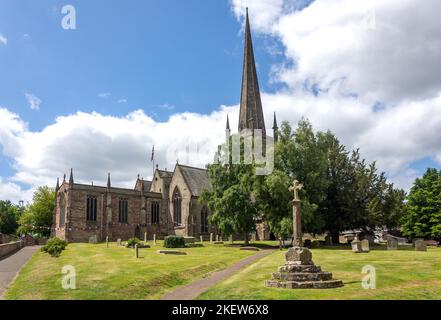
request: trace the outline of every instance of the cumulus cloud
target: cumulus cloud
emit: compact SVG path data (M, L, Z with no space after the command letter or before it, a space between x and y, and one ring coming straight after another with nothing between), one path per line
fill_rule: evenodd
M25 97L28 103L29 107L33 110L39 110L42 102L38 97L31 93L25 93Z
M102 92L104 93L99 93L97 96L100 98L106 99L110 97L111 95L111 93L107 92Z
M357 0L257 0L251 1L231 0L232 9L239 21L243 22L245 6L249 5L252 28L256 34L277 39L283 46L284 61L279 65L272 66L271 81L284 83L284 90L271 95L264 95L265 112L276 109L280 119L296 121L303 116L308 117L317 129L332 129L349 148L360 148L364 156L371 160L377 160L380 169L385 170L394 182L401 187L408 188L418 173L411 169L412 164L420 159L430 158L441 163L441 145L436 135L441 127L441 66L438 61L441 56L441 23L437 15L441 8L441 2L434 0L422 1L412 0Z
M93 113L78 113L57 118L54 123L37 132L30 131L26 123L17 115L4 108L0 108L0 143L3 147L3 153L14 160L15 175L10 180L14 182L28 184L33 188L40 185L54 185L57 177L62 178L64 173L68 173L70 167L74 168L75 181L86 183L105 184L107 172L111 172L113 185L132 188L138 173L147 178L151 177L153 169L150 159L152 145L155 145L155 162L163 168L173 169L176 162L202 167L211 162L217 147L223 140L227 112L237 118L238 107L228 107L224 106L208 115L189 113L174 114L167 122L156 122L141 110L134 111L123 117L116 117Z
M8 41L6 37L1 34L0 35L0 44L7 45L7 44Z

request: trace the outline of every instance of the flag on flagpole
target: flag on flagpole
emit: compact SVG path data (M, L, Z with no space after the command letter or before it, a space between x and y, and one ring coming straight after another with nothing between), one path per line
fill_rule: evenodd
M155 150L154 145L153 145L151 157L151 161L154 161L154 154Z

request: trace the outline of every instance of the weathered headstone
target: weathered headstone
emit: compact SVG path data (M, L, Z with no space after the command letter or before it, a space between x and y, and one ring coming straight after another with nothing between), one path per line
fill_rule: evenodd
M172 250L159 250L156 252L160 254L171 255L187 255L187 253L182 251Z
M200 238L200 242L203 243L203 236L201 234Z
M138 244L135 244L135 258L139 258L139 251Z
M425 241L423 240L419 240L415 241L415 250L418 251L427 251L427 245Z
M147 242L147 232L145 232L144 235L144 242Z
M210 243L214 242L213 241L213 233L210 233Z
M325 241L326 245L331 246L333 245L332 236L329 234L328 233L325 237Z
M256 242L256 233L254 233L256 232L252 233L251 241L254 242Z
M153 237L153 243L155 247L157 245L156 238L156 234L154 234Z
M229 237L229 241L232 245L233 243L233 237L231 234Z
M106 236L106 247L109 248L109 238L110 237Z
M120 246L122 245L122 240L123 239L119 238L117 240L117 245Z
M216 235L216 242L219 242L219 235Z
M394 237L390 237L389 235L387 242L387 249L390 250L398 250L398 240Z
M356 253L361 253L363 252L362 248L361 241L357 238L355 239L351 242L352 251Z
M370 251L369 244L369 240L365 239L361 241L361 247L363 252L368 252Z

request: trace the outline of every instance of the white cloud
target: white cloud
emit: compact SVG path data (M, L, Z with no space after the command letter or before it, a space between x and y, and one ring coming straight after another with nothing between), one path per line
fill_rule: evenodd
M25 96L30 108L33 110L39 110L42 102L38 97L33 94L29 93L25 93Z
M8 39L4 36L1 34L0 35L0 44L7 45Z
M14 160L15 175L9 180L13 182L29 184L34 188L40 185L54 185L57 177L61 178L72 166L76 181L86 183L105 184L107 172L111 172L113 185L132 188L138 173L147 178L152 175L151 148L155 145L155 162L163 168L173 169L177 159L181 163L202 167L212 161L217 145L223 141L227 111L234 117L237 112L237 107L223 107L207 115L188 113L175 114L166 122L156 122L141 110L135 111L124 117L107 116L96 113L78 113L57 118L54 123L37 132L30 131L26 123L15 114L4 108L0 108L0 143L3 147L3 153Z
M125 103L123 104L127 103L127 99L126 99L122 98L124 99L120 99L116 102L119 104L122 104Z
M264 106L267 117L274 108L278 111L280 119L295 122L303 116L308 117L317 129L332 129L349 148L361 148L362 154L370 160L377 160L380 169L387 171L389 177L401 187L408 188L415 177L415 171L410 169L413 162L426 158L431 158L441 163L441 145L437 137L441 124L441 67L439 60L441 53L441 21L438 16L441 6L441 2L434 0L422 1L412 0L316 0L304 8L305 0L231 0L237 19L243 22L244 6L249 5L252 29L258 33L278 39L284 48L284 63L272 67L271 81L286 84L285 89L272 95L264 95ZM374 108L377 102L381 103L382 108Z

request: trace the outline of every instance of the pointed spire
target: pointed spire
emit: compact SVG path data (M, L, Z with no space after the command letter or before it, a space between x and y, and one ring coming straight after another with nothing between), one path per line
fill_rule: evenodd
M227 115L226 130L229 131L230 131L230 129L229 116L227 113Z
M276 112L274 112L274 118L273 125L273 129L278 129L277 119L276 116Z
M111 180L110 173L108 173L107 188L109 188L110 190L111 186Z
M245 43L244 52L242 87L239 121L239 131L246 129L262 129L264 138L266 135L265 122L262 107L258 77L255 64L254 52L253 48L251 30L248 12L248 8L247 7L246 18Z
M60 188L59 179L57 176L57 181L55 189L55 193L59 193L58 192Z
M73 169L71 168L69 180L69 184L72 185L73 185L74 181L73 174Z
M63 184L66 183L66 174L64 174L63 179Z
M274 112L274 116L273 129L273 137L275 142L278 142L279 135L278 130L279 128L278 127L276 115L276 112Z

